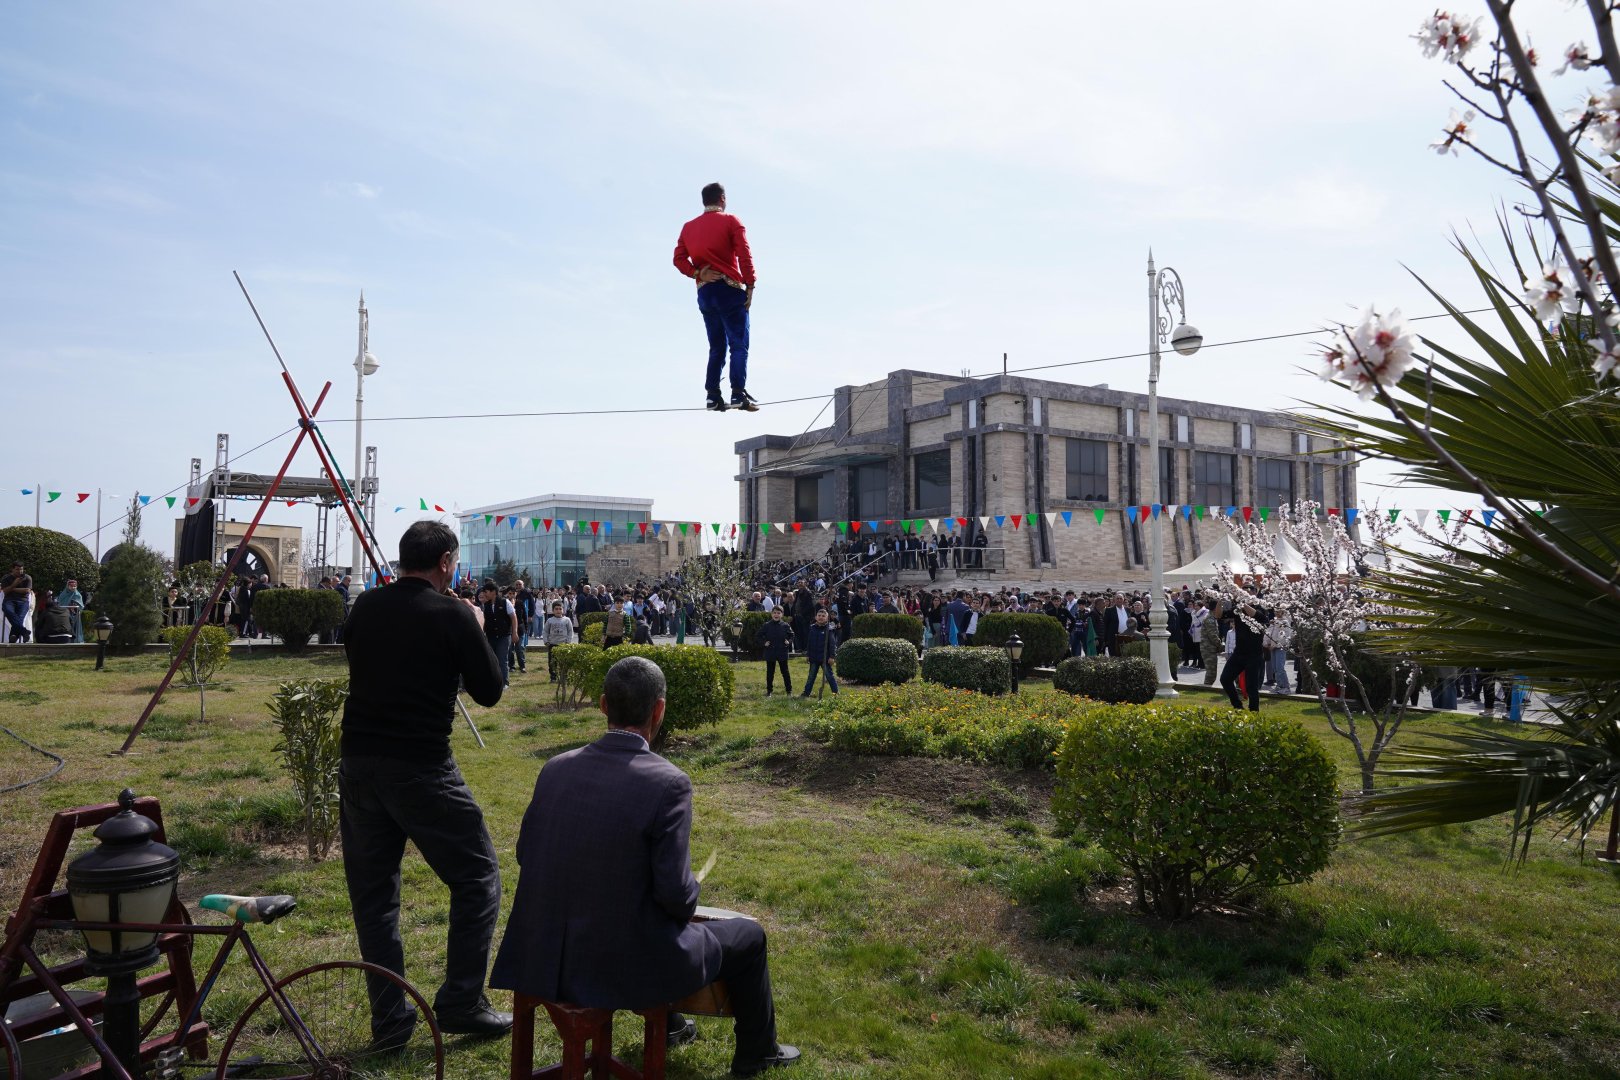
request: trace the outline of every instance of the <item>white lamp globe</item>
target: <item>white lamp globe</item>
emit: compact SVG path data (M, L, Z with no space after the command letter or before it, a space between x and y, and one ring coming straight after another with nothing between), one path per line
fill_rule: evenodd
M375 373L378 369L380 365L374 354L367 350L361 357L357 358L356 367L361 370L362 376L369 376Z
M1203 339L1202 333L1196 328L1188 324L1182 323L1172 332L1170 343L1177 353L1184 356L1190 356L1197 352L1201 346Z

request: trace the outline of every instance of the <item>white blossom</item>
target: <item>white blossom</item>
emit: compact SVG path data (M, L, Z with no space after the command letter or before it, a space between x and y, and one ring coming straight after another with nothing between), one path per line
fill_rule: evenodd
M1582 71L1589 69L1593 62L1585 42L1575 42L1564 51L1563 56L1565 63L1562 67L1553 72L1554 75L1562 75L1571 69Z
M1446 63L1460 63L1478 41L1482 19L1476 18L1470 21L1465 17L1441 10L1437 11L1420 26L1418 33L1412 36L1420 43L1425 58L1440 56Z
M1545 324L1557 320L1566 308L1572 308L1577 302L1570 274L1559 264L1554 262L1543 265L1540 277L1535 279L1525 279L1523 299L1533 310L1537 319Z
M1448 152L1455 155L1457 151L1454 143L1466 141L1476 114L1472 109L1461 113L1452 108L1446 127L1443 130L1446 138L1431 144L1431 149L1442 155Z
M1620 363L1620 347L1610 348L1599 343L1592 368L1598 379L1603 379L1610 375Z
M1369 308L1354 329L1341 328L1321 354L1320 378L1345 384L1364 400L1371 399L1378 386L1393 387L1415 362L1415 338L1407 332L1398 309L1383 317Z
M1620 153L1620 87L1612 86L1605 91L1591 93L1581 106L1568 112L1567 119L1573 124L1585 124L1583 136L1596 142L1602 152L1609 155Z

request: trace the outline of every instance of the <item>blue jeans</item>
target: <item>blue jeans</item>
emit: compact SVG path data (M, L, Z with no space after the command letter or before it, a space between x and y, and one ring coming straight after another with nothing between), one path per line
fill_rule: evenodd
M831 663L811 661L802 696L809 697L814 686L818 671L824 674L827 686L834 694L838 694L838 686Z
M508 634L497 638L493 637L489 638L489 643L496 656L503 679L503 682L507 680L507 674L510 665L512 640Z
M725 365L728 345L731 359L730 385L734 393L745 389L749 343L749 315L744 291L718 280L697 289L697 303L704 320L709 343L709 354L705 388L711 399L720 397L720 374Z
M26 622L26 618L29 602L27 596L7 597L0 604L0 610L3 610L5 620L10 624L8 631L8 640L12 642L28 642L32 636Z
M1290 688L1287 669L1288 650L1280 648L1276 648L1269 651L1269 662L1271 674L1277 690L1285 694L1290 692Z

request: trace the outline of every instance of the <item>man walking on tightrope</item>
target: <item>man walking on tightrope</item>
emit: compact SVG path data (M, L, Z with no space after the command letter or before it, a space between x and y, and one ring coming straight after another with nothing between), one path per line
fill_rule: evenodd
M730 406L757 412L757 402L746 390L750 306L755 285L755 272L744 226L735 216L725 213L726 195L720 183L710 183L701 190L704 213L684 224L674 251L674 265L681 273L697 281L697 302L705 324L710 348L705 384L708 410L723 411L728 408L720 389L720 376L730 346Z

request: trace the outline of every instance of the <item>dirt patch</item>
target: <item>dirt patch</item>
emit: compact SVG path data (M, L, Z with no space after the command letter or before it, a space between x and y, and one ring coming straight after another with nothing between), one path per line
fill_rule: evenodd
M781 730L761 740L734 766L769 784L795 788L833 800L861 803L885 800L932 814L967 813L986 818L1021 817L1036 821L1048 820L1055 778L1052 773L1035 770L1015 770L948 759L862 755L829 748L794 730Z

